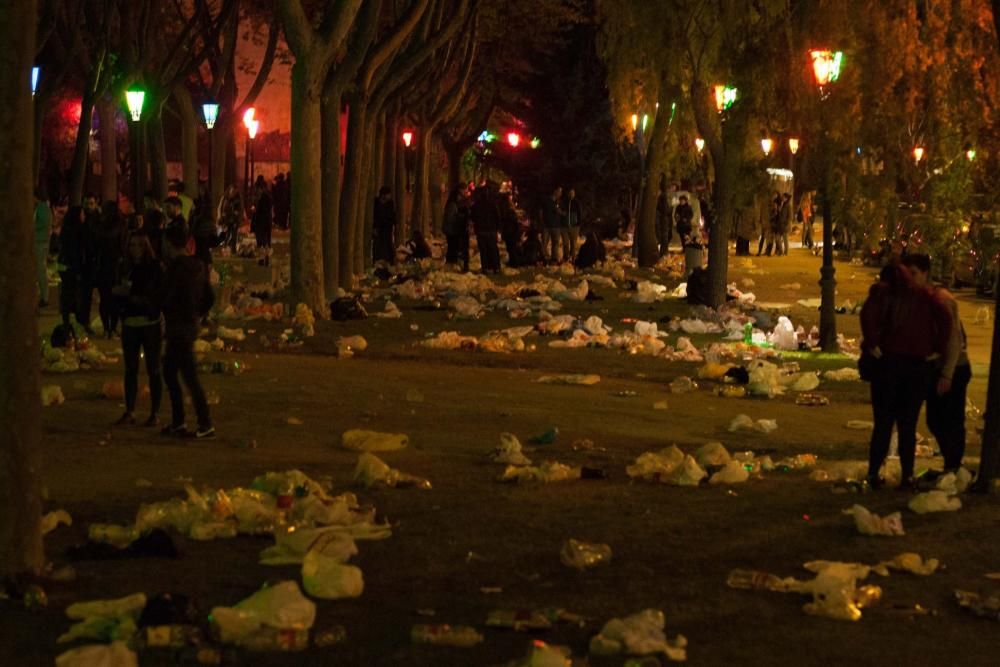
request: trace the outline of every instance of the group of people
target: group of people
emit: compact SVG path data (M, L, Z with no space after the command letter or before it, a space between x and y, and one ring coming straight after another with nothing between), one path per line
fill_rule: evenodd
M147 197L145 212L123 216L115 201L98 207L96 197L88 195L81 206L68 207L56 238L60 279L60 312L63 322L53 335L53 341L62 342L75 338L72 318L88 335L95 335L89 320L94 288L98 291L101 323L106 337L120 336L124 366L125 412L115 424L134 425L140 359L144 357L150 387L151 411L143 426L158 426L163 383L167 387L172 413L170 423L161 429L165 435L210 438L215 436L206 397L197 375L194 346L202 322L215 300L210 283L211 241L205 220L212 221L204 201L195 202L183 194L183 183L173 185L176 193L166 198L161 206ZM43 266L51 246L40 241L46 219L51 226L51 209L40 191L36 196L36 237L39 265ZM197 429L190 433L185 424L185 410L181 381L186 385L197 414ZM40 305L46 304L48 289L39 270Z
M926 422L944 456L944 473L957 471L962 463L966 437L965 420L966 390L972 375L966 348L966 339L955 298L946 289L934 287L930 280L931 262L926 254L911 254L889 263L882 269L878 283L873 285L861 312L862 356L859 365L863 379L869 381L874 424L870 445L868 482L873 489L884 484L880 471L889 451L894 426L897 432L898 450L902 472L902 489L917 489L920 483L914 476L916 429L921 408L926 402ZM924 475L924 480L932 480L937 474Z
M757 240L757 256L787 255L789 251L789 237L794 221L802 224L802 246L811 249L814 244L812 236L813 222L813 201L811 192L804 192L796 206L790 193L774 191L770 196L758 200L752 205L737 212L736 229L736 256L751 256L751 243Z
M250 228L255 240L255 250L259 265L269 266L272 254L272 230L274 226L284 230L289 229L291 208L291 174L278 172L270 185L263 175L258 175L250 191L249 209L238 186L234 184L229 186L218 206L217 217L222 233L220 243L229 248L230 253L237 254L239 231L247 215L250 219Z
M687 191L668 191L665 179L660 183L656 206L656 236L660 257L667 255L675 232L682 248L694 243L702 243L701 228L703 218L706 233L710 233L712 220L708 203L704 198L694 198L693 206Z

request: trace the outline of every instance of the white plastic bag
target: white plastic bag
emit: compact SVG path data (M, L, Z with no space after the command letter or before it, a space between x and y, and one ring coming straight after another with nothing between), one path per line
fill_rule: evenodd
M342 446L346 449L354 451L391 451L405 448L408 444L408 436L401 434L383 433L359 429L345 431L342 437Z
M311 596L324 599L335 599L359 597L363 591L364 585L362 572L360 568L342 563L339 559L331 557L317 551L309 551L304 558L301 572L304 590Z
M109 644L93 644L81 646L71 649L57 656L55 661L56 667L138 667L138 661L137 654L133 651L122 641L116 641Z

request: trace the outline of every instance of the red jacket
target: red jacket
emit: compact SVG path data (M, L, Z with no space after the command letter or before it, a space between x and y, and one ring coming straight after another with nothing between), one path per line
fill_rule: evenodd
M946 353L953 323L951 313L947 305L930 290L914 285L905 268L900 266L894 269L897 273L895 277L904 286L894 291L888 283L882 281L872 286L861 312L861 321L863 337L862 348L868 350L878 347L885 354L911 356L925 359L935 354L942 356Z

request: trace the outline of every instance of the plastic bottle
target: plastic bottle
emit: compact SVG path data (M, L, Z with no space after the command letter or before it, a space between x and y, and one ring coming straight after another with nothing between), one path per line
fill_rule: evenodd
M744 344L752 344L753 325L750 321L744 324L743 333L743 340Z
M772 574L760 571L740 569L734 569L730 573L727 579L727 585L731 588L747 590L758 590L785 591L787 588L782 579Z
M415 643L422 643L445 646L464 647L470 647L482 642L485 637L473 628L465 626L452 626L445 624L436 625L418 624L413 626L411 633L411 640Z

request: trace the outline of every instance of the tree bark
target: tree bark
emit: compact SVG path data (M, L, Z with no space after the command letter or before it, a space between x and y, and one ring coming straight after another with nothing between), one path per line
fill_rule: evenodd
M364 141L365 150L363 156L359 205L356 222L356 251L354 269L354 276L360 276L372 262L372 225L374 209L373 204L375 195L374 174L375 155L377 151L373 150L376 133L375 124L369 123L365 130Z
M116 119L117 121L117 108L113 100L106 96L102 96L96 103L100 126L101 185L101 201L118 201L118 160Z
M655 115L646 153L644 179L640 206L636 224L636 235L634 242L638 243L638 262L640 267L651 267L656 265L659 257L656 234L656 203L658 195L658 174L662 161L662 154L669 128L670 104L669 96L665 94L666 86L662 85L658 109Z
M82 201L89 161L89 151L90 133L92 128L94 100L94 94L92 89L89 85L84 91L81 103L81 114L75 143L70 175L70 188L69 193L70 205L79 205Z
M425 235L429 233L429 182L431 131L430 127L421 127L418 132L416 152L412 220L412 229L418 229Z
M0 5L0 79L0 154L0 195L5 203L0 212L0 329L0 458L0 577L42 571L44 559L40 522L42 504L40 470L41 453L39 360L40 356L37 327L32 198L33 115L29 79L34 53L36 9L34 0L7 0Z
M397 211L395 234L397 240L404 238L402 207L404 201L397 188L396 175L398 153L396 149L397 144L403 143L401 137L403 130L399 115L399 104L387 115L387 125L384 146L383 169L381 181L393 191L393 199L396 205Z
M407 181L407 168L406 164L408 148L400 141L395 143L396 158L395 163L395 172L392 176L396 193L397 217L397 228L399 232L399 238L407 238L409 227Z
M445 149L448 165L448 181L447 186L449 190L461 182L462 178L461 171L461 162L466 150L459 145L455 144L446 144Z
M374 198L382 186L387 184L383 178L385 153L384 148L386 137L386 115L384 111L377 118L372 149L369 188L370 198ZM374 209L372 205L366 213L365 224L366 234L372 235L374 216ZM373 258L371 253L366 253L365 260L365 269L369 269L373 264ZM397 235L394 240L396 245L400 244L400 239Z
M340 89L325 91L322 106L322 208L323 270L325 290L330 296L336 292L341 277L340 268L340 226L341 174L341 101L343 93Z
M362 165L366 149L363 144L364 134L364 122L368 102L356 94L350 94L348 98L348 106L347 150L345 158L343 182L340 205L340 283L346 290L352 286L355 273L355 260L358 230L356 225L362 188Z
M166 197L168 191L166 153L162 119L162 102L158 99L150 111L150 115L145 122L150 174L149 186L157 200L162 202ZM140 196L146 194L140 191Z
M291 274L293 300L307 304L320 318L328 314L324 287L322 250L323 246L321 207L322 203L321 144L322 122L318 78L306 60L298 60L292 68L292 118L291 169L295 179L292 189Z
M198 143L199 121L194 108L192 99L186 85L182 83L174 87L173 95L178 111L181 123L182 159L183 181L185 186L185 193L194 200L198 198L200 191L200 165L198 155Z

